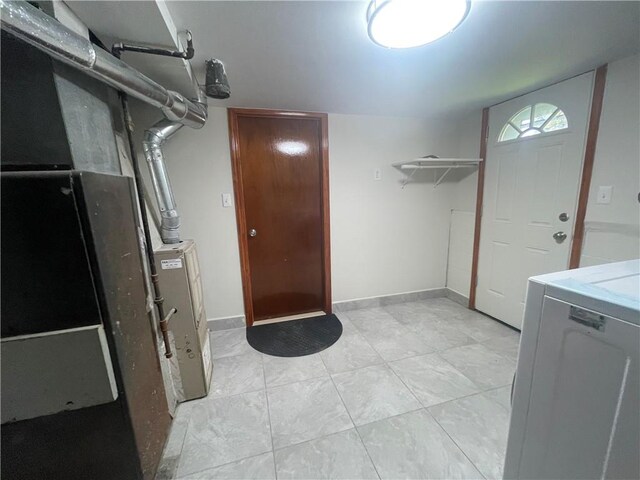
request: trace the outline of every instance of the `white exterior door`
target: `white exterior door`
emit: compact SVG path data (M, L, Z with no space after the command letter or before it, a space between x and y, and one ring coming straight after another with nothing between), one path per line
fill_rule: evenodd
M564 270L568 265L582 166L593 82L593 73L588 73L495 106L490 109L485 170L485 179L476 298L477 309L517 328L521 328L527 280L531 276Z

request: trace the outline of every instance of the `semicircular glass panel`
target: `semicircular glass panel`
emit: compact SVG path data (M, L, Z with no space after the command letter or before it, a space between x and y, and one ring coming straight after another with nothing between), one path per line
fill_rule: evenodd
M548 103L538 103L534 105L529 105L515 113L503 127L498 137L498 143L536 136L565 129L569 127L567 118L563 111L555 105Z

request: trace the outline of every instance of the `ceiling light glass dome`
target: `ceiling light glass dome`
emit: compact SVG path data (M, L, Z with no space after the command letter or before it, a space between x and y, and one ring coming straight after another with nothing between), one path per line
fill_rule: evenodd
M469 0L372 0L367 11L368 33L373 42L388 48L409 48L428 44L452 32L465 18L469 10L470 4Z

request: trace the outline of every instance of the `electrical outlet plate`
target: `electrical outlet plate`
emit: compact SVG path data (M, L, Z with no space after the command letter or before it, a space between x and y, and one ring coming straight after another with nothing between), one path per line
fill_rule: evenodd
M226 208L227 207L231 207L232 205L232 197L230 193L223 193L222 196L222 206Z

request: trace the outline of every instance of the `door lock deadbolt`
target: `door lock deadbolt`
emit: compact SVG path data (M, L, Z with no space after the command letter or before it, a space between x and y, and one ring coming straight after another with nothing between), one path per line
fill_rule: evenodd
M553 234L553 236L554 240L559 244L563 243L567 237L567 234L561 231L559 231Z

